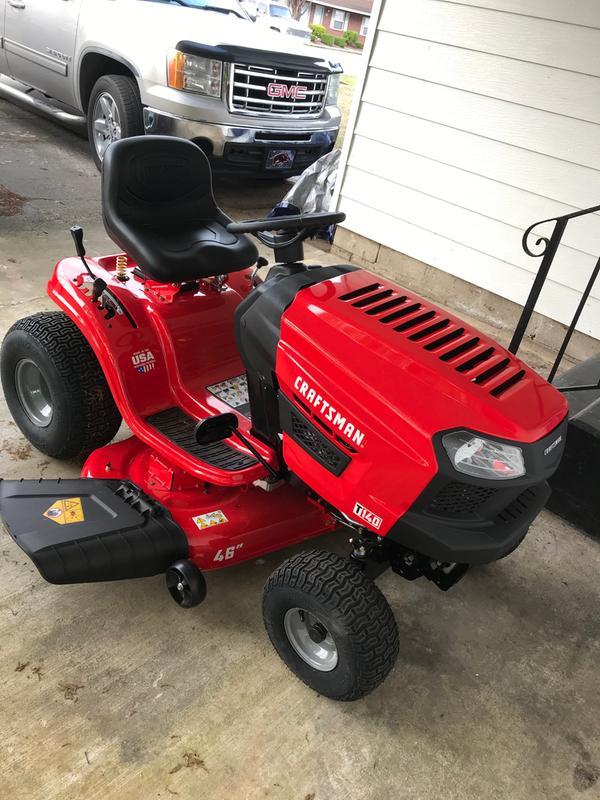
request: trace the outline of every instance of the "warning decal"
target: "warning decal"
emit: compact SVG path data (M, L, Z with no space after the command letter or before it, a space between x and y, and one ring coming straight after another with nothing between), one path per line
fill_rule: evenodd
M85 519L81 499L77 497L72 498L57 500L44 512L43 516L59 525L83 522Z
M249 417L250 413L247 379L245 374L244 374L207 387L207 390L217 397L222 401L243 415Z
M207 513L195 516L192 518L197 527L201 530L220 524L227 523L228 520L224 513L220 510L216 510Z

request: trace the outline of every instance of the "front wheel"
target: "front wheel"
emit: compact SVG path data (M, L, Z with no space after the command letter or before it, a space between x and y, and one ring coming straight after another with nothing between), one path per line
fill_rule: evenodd
M132 77L120 75L107 75L98 79L93 88L89 99L87 119L88 135L93 157L97 167L101 168L106 150L111 143L120 139L143 134L144 132L142 109L137 83Z
M295 674L318 693L337 700L355 700L369 694L383 681L392 669L398 654L398 632L391 608L377 586L367 578L359 567L339 555L318 551L309 551L294 556L282 564L269 578L263 594L263 617L270 640L284 662Z

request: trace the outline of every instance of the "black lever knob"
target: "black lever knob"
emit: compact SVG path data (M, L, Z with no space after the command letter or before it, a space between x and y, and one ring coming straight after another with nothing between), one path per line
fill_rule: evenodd
M78 225L75 225L70 228L70 232L72 236L75 246L76 252L79 257L83 259L86 254L85 248L83 242L83 237L84 235L82 227Z

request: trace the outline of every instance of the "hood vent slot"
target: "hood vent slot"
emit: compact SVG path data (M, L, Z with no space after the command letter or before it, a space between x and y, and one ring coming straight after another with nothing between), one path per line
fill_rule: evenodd
M418 341L434 333L447 327L450 323L449 319L444 319L429 326L420 331L414 333L409 336L409 339L413 341Z
M407 298L406 296L402 296L388 301L367 310L366 313L370 315L374 315L388 310L402 304L406 302Z
M356 301L352 305L357 308L362 308L366 306L371 305L375 302L385 299L389 297L393 294L393 290L385 290L373 295Z
M393 328L395 331L400 332L407 330L416 326L424 322L431 320L435 315L435 311L428 311L413 318Z
M469 359L455 368L459 372L466 372L472 369L480 363L488 360L492 356L495 350L492 346L481 353Z
M501 372L510 364L510 360L507 357L478 375L477 377L473 379L473 383L480 384L494 377Z
M473 349L480 341L479 337L475 337L456 347L440 356L440 360L445 361L450 361L468 351Z
M456 323L445 317L440 318L440 313L405 295L397 295L393 289L386 289L383 283L371 283L340 296L341 301L350 302L353 307L372 317L396 309L378 318L379 322L385 325L407 317L405 321L393 327L394 332L401 333L426 325L406 337L413 342L425 341L421 346L427 351L432 353L464 338L471 333L464 327L455 327ZM465 375L468 380L477 385L484 385L498 377L502 381L488 390L496 399L527 377L526 369L515 370L516 364L510 357L501 358L501 353L493 346L486 347L479 336L472 336L437 356L446 363L459 361L452 365L457 372Z
M464 328L458 328L444 335L440 338L431 342L424 346L424 350L433 351L453 341L458 338L464 334Z
M341 296L339 299L346 302L361 297L374 291L381 288L381 284L375 283L355 290Z
M382 323L386 324L408 315L418 310L422 307L420 303L413 303L405 308L387 315L379 320Z
M500 396L511 387L522 380L522 379L526 374L524 370L520 370L505 381L490 391L490 394L495 397L499 397Z

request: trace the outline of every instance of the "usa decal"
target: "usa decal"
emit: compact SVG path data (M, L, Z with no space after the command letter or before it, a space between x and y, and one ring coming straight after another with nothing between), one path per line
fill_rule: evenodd
M359 518L368 524L368 525L376 530L380 529L383 521L382 518L375 514L356 501L354 508L353 513Z
M147 373L154 369L156 364L154 354L148 349L141 350L134 353L131 358L133 366L138 373Z

